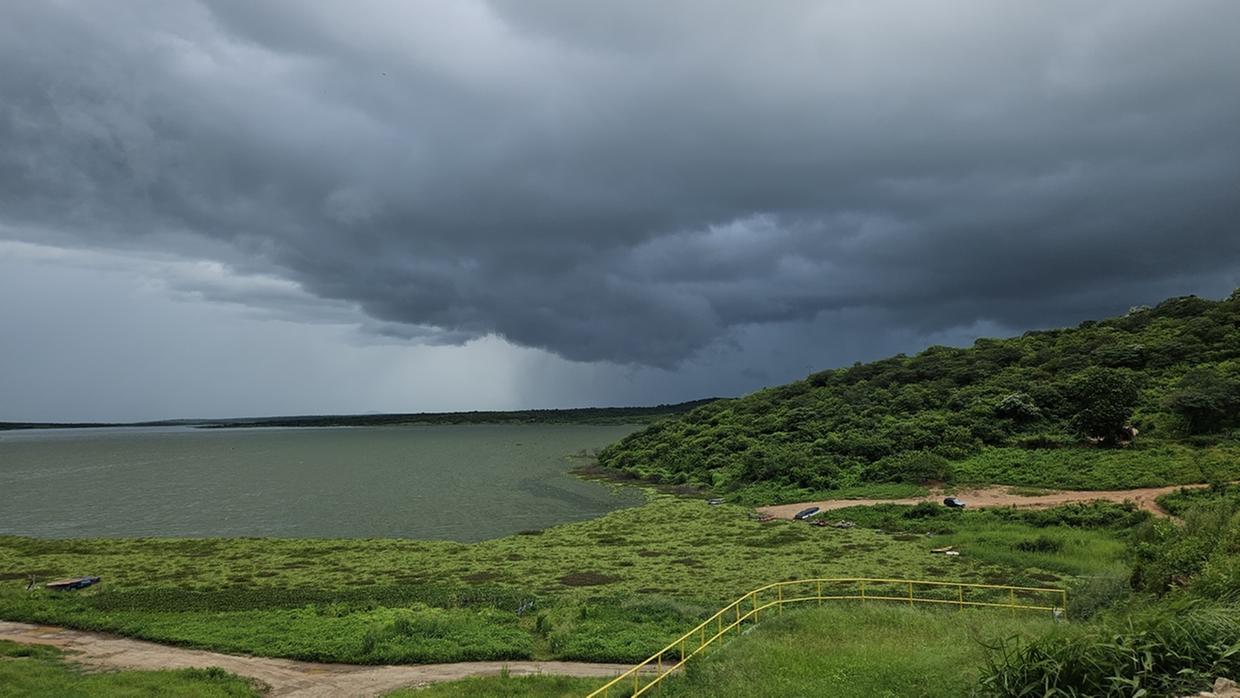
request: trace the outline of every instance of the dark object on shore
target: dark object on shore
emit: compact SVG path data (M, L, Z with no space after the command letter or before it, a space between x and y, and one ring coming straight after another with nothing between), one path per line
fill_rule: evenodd
M966 506L964 502L959 499L955 497L948 497L943 500L943 504L948 507L951 508L963 509Z
M793 516L794 520L804 520L815 514L819 511L819 507L810 507L800 511Z
M61 591L76 590L88 587L101 582L101 577L97 576L84 576L86 577L72 578L59 580L48 582L43 586L48 589Z
M721 505L725 502L722 498L712 498L707 501L708 505L714 506Z

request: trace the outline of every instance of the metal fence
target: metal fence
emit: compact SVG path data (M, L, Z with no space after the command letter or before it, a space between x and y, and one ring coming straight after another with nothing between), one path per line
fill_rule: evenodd
M780 613L786 604L815 602L820 606L827 601L855 600L864 604L874 602L941 605L948 607L982 607L1045 612L1059 617L1066 612L1067 592L1062 589L923 580L865 578L821 578L779 582L752 590L717 612L658 652L589 694L587 698L603 696L640 696L656 686L691 658L701 653L714 642L748 622L756 622L766 613Z

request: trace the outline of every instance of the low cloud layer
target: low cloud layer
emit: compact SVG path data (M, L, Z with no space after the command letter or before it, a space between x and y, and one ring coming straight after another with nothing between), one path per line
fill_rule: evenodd
M1240 5L1229 1L775 3L385 2L152 2L31 2L7 7L0 43L0 235L45 246L165 255L211 266L177 275L183 291L319 323L352 316L380 340L454 345L493 335L572 360L674 369L731 346L751 351L788 339L869 331L877 351L893 333L924 335L983 324L1019 328L1073 320L1177 292L1216 292L1240 283L1240 42ZM803 354L771 371L780 377L811 362Z

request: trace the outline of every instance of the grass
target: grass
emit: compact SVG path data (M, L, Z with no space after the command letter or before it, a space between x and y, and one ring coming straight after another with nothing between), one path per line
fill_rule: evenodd
M602 684L600 679L542 675L514 677L509 676L489 677L479 677L433 685L419 689L405 689L389 694L389 698L580 698Z
M1007 639L988 659L982 694L1009 697L1075 695L1119 697L1135 696L1166 697L1189 695L1209 688L1217 676L1235 676L1240 669L1240 611L1233 605L1214 605L1179 599L1107 618L1069 631L1052 632L1037 638Z
M1053 626L1049 619L991 611L941 611L892 607L860 607L853 605L784 613L782 617L761 623L752 631L665 684L664 696L781 697L792 695L867 696L966 696L983 671L987 645L1011 635L1032 636L1045 632Z
M987 649L1010 637L1034 638L1056 628L1050 619L1039 616L982 610L946 611L888 606L839 605L789 611L767 618L747 632L726 642L722 647L690 662L684 674L667 679L659 695L668 697L693 696L762 698L812 695L872 697L891 696L967 696L986 670ZM421 698L584 695L604 682L594 679L518 679L498 677L473 679L394 694L407 698Z
M1044 585L1112 559L1102 533L1075 540L1063 532L1064 548L1057 553L1010 551L1004 546L1038 531L1013 529L990 539L977 530L954 531L955 538L915 536L899 531L820 528L784 521L758 523L743 508L654 494L646 505L588 521L472 544L439 541L367 540L146 539L58 540L0 537L0 618L115 632L145 639L216 650L312 660L366 663L459 661L470 659L566 658L633 662L651 653L709 613L752 588L771 581L811 577L901 577ZM89 573L103 576L101 588L74 593L24 592L25 577L32 572L43 577ZM943 558L927 551L950 540L965 550L960 558Z
M1181 444L1164 443L1155 445L1114 449L1098 448L1028 449L1014 448L985 448L975 455L952 463L954 475L957 483L980 484L999 484L1030 487L1084 490L1121 489L1195 483L1209 479L1208 475L1229 479L1240 478L1240 447L1232 442L1203 449ZM1210 474L1201 472L1203 462L1214 464Z
M116 671L86 673L64 661L60 652L54 648L20 644L0 639L0 696L23 696L33 698L63 698L69 696L108 696L112 697L145 696L190 696L204 698L229 698L255 697L262 695L251 682L215 668L150 671Z

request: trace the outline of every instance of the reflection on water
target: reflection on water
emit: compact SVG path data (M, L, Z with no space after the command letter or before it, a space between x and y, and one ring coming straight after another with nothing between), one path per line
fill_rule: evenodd
M147 536L409 537L471 541L592 517L642 501L639 492L568 477L566 454L599 448L633 431L635 427L551 425L469 425L360 428L194 430L187 428L49 430L4 433L0 441L0 533L48 537Z

